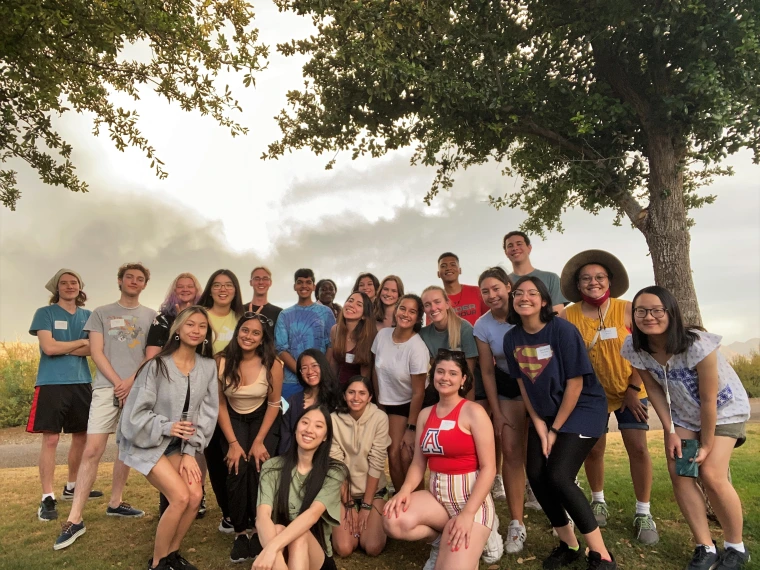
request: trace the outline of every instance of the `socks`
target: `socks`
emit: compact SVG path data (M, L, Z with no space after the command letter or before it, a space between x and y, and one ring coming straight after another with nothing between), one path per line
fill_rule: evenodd
M724 541L724 549L732 548L738 551L738 552L745 553L745 549L744 544L743 542L737 543L729 543L731 542Z
M70 481L66 483L66 489L69 491L74 491L75 486L75 482L70 482Z
M568 545L568 549L572 551L578 551L580 547L580 545L579 544L574 547L572 547Z
M605 502L604 493L603 489L602 491L598 492L594 492L594 491L591 492L592 498L592 502Z
M651 515L650 508L650 502L644 502L636 501L635 512L637 514Z
M55 494L53 493L48 493L46 494L42 494L42 498L41 500L45 501L45 498L50 497L54 500L55 500Z
M698 545L700 546L704 546L708 553L709 552L715 554L717 553L717 550L715 544L713 543L714 544L706 545Z

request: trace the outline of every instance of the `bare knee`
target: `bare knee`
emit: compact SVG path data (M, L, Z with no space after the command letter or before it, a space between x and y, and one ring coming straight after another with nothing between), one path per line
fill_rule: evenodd
M383 527L387 535L397 539L404 539L408 534L416 525L412 524L408 517L403 514L397 518L384 518L383 523Z
M341 558L345 558L351 555L355 550L354 546L350 541L345 538L337 538L335 534L333 534L333 549L336 554Z
M103 453L104 449L99 444L88 442L85 446L82 457L82 462L93 462L97 463L100 459Z
M401 450L400 446L391 445L388 449L388 453L389 463L396 465L400 465L401 461Z
M186 509L190 503L191 495L189 489L185 488L186 489L176 489L168 499L170 506L178 507L182 509Z
M308 536L306 532L292 541L287 547L289 554L296 552L302 552L306 549L308 549Z
M728 474L727 470L717 469L715 467L706 465L703 464L700 468L699 474L703 485L708 492L718 492L728 481Z
M43 433L42 445L44 449L49 451L52 450L54 451L59 443L60 435L56 433Z
M384 549L386 544L386 537L383 535L381 539L376 538L372 538L365 541L362 546L365 552L368 556L375 557L380 555Z
M188 506L193 509L197 509L202 501L203 493L203 489L201 485L197 484L198 485L193 485L188 488L189 492L189 499Z

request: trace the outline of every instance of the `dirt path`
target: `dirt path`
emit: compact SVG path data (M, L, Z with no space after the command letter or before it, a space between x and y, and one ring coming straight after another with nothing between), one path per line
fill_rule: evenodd
M37 465L40 448L40 435L29 434L24 431L24 427L0 429L0 468L32 467ZM68 435L62 434L57 451L56 460L57 465L65 465L67 461L67 455L71 439ZM110 438L102 460L104 462L110 462L115 459L117 451L113 434ZM751 422L755 423L760 422L760 398L750 399L751 409ZM655 413L650 416L650 429L655 430L661 430L662 426ZM616 419L613 413L610 419L610 432L618 432Z

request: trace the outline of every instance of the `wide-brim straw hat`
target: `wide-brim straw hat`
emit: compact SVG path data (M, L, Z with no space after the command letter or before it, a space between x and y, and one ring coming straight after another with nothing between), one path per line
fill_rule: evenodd
M624 294L629 289L629 278L626 270L622 263L617 257L606 251L593 249L581 252L572 257L563 268L560 280L561 291L565 298L573 302L578 302L582 300L581 294L577 287L576 274L581 267L590 264L598 264L607 268L612 274L610 286L610 297L617 298Z

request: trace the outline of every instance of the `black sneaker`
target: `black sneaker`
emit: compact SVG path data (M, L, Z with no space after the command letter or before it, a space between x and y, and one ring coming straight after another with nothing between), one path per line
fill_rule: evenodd
M44 522L48 522L58 518L57 505L57 501L52 497L48 496L41 501L37 512L38 520Z
M60 535L55 542L54 547L53 545L54 550L61 550L71 545L82 535L86 532L84 521L77 524L67 521L62 526Z
M617 570L618 567L613 555L610 553L611 560L609 561L602 559L600 553L593 551L589 551L587 562L588 560L587 570Z
M686 570L712 570L716 565L719 559L719 554L708 551L706 546L702 545L698 545L695 549L691 560Z
M218 528L219 532L226 534L234 534L234 526L231 521L230 517L223 517L220 522Z
M260 539L257 532L250 537L249 544L249 555L251 559L254 559L262 552L263 548L260 542Z
M244 561L249 558L249 540L247 534L241 534L236 537L230 555L230 561L234 563L239 563Z
M543 562L542 567L546 570L554 570L571 564L581 556L580 547L576 550L572 550L565 542L560 541L560 543Z
M167 556L167 560L168 566L171 570L198 570L198 568L185 559L182 555L179 554L179 551L174 551Z
M114 508L108 506L106 512L107 516L115 516L124 517L139 518L145 515L144 511L134 508L129 504L125 502L121 502L118 507Z
M147 569L150 570L172 570L168 563L168 557L164 557L166 558L161 558L156 566L153 566L153 560L152 558L148 560Z
M203 496L197 512L196 519L202 519L205 515L207 511L206 498L205 488L203 491Z
M750 560L749 552L740 552L732 547L729 547L724 550L719 559L718 565L715 568L715 570L738 570L743 568Z
M72 501L74 497L74 489L70 490L65 486L62 493L62 500ZM96 499L101 498L104 496L102 491L98 490L91 490L89 494L88 499Z

